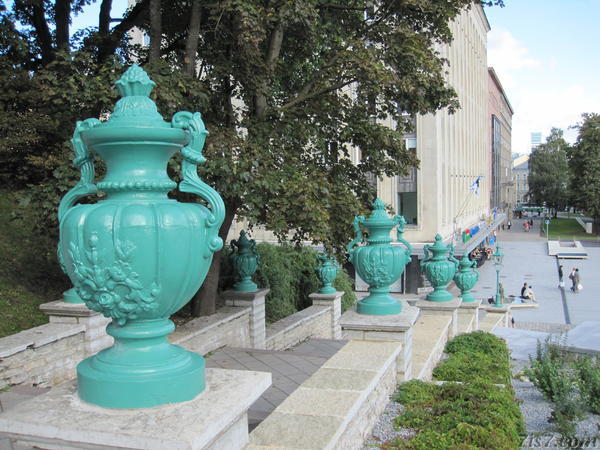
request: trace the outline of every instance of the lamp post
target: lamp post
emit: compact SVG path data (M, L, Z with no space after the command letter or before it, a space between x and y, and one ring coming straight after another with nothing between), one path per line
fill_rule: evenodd
M499 289L499 281L500 267L502 266L502 262L504 255L500 250L500 245L496 244L496 252L492 255L496 269L497 279L496 288L495 307L501 307L501 301Z

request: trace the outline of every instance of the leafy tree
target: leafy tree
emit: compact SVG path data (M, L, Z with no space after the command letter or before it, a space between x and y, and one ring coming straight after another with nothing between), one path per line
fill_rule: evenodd
M76 120L104 113L114 99L107 79L114 79L131 54L145 66L158 83L159 109L168 118L177 109L201 110L210 133L205 151L208 161L200 170L203 177L221 193L228 209L220 235L225 238L235 216L247 218L251 225L264 225L284 240L290 232L294 241L310 240L340 251L351 233L351 220L374 197L369 176L397 175L418 164L414 154L404 148L403 136L412 116L447 108L452 112L459 106L454 90L444 82L445 61L436 50L436 45L451 42L449 22L463 10L472 6L472 0L423 0L416 2L353 0L338 3L322 0L217 0L212 2L143 0L136 4L116 26L111 29L110 0L102 0L98 26L65 43L71 16L82 8L86 0L15 0L13 13L2 13L9 23L19 22L23 27L10 29L8 47L23 48L23 54L6 67L6 79L22 78L31 100L13 108L21 114L32 114L49 132L40 136L37 125L14 123L4 129L13 141L23 129L32 144L18 161L33 165L22 175L27 183L46 186L56 197L46 201L46 212L71 181L60 172L73 174L66 166L69 136ZM214 311L220 254L216 255L201 294L204 313ZM129 47L124 37L134 25L148 31L150 48ZM349 159L352 147L360 149L359 162ZM51 80L52 89L47 92L43 76ZM391 118L397 124L391 128L383 124Z
M600 114L582 114L583 121L577 127L579 131L577 141L569 153L569 166L571 173L571 183L570 188L574 204L583 209L594 219L594 232L600 235Z
M545 143L540 145L532 151L529 161L529 174L528 178L530 202L537 205L544 204L553 211L556 218L558 211L566 207L568 200L568 179L569 173L567 159L568 144L563 137L563 131L557 128L553 128Z

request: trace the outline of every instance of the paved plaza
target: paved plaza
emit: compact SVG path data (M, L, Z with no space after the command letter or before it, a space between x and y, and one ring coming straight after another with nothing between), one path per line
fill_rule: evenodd
M548 255L546 238L539 235L539 220L535 220L533 229L529 232L523 232L522 220L513 220L512 230L498 231L498 241L505 255L500 274L500 280L503 284L506 296L512 295L519 296L524 282L531 284L539 304L539 308L513 311L514 321L559 323L576 325L586 321L600 321L600 249L595 242L589 244L582 242L589 255L588 259L560 259L564 272L565 286L564 290L558 288L558 266L556 258ZM495 295L496 283L496 269L491 260L479 269L480 279L473 292L484 299ZM578 267L581 274L583 288L577 295L569 291L570 283L568 275L572 267Z

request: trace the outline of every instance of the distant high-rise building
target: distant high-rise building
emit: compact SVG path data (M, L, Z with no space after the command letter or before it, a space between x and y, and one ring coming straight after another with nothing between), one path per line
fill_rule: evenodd
M541 143L542 139L542 133L540 132L532 132L531 135L531 150L533 150L538 147Z

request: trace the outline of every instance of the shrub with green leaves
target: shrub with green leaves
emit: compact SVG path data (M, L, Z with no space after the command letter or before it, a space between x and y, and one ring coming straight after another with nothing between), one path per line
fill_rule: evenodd
M558 431L565 436L572 436L576 430L575 421L580 420L584 415L585 396L578 377L577 371L568 363L568 359L560 343L548 337L543 344L538 341L535 358L530 360L530 367L524 371L532 382L553 405L553 409L550 420L556 423ZM587 374L586 369L583 371Z
M577 372L579 388L585 400L586 405L590 411L596 414L600 414L600 360L596 357L591 357L585 356L577 359L574 364Z
M309 294L317 292L320 287L320 282L315 272L317 251L309 247L298 247L287 245L275 245L267 243L260 243L256 246L260 259L260 264L253 278L259 287L271 289L265 300L266 319L270 322L277 321L311 305ZM356 301L351 279L344 270L339 270L333 285L337 290L346 292L342 298L342 309L344 310L353 305ZM222 257L221 278L221 289L231 288L235 282L229 252Z
M407 441L398 440L393 443L394 448L419 449L432 448L519 448L522 436L525 432L522 416L519 408L510 389L494 386L482 381L462 384L454 383L446 383L442 385L435 385L416 380L402 384L395 399L406 406L402 414L396 418L395 424L400 427L410 428L417 431L416 435Z
M468 382L478 380L486 381L490 383L510 385L511 375L508 361L509 355L508 348L503 340L489 333L481 331L477 331L472 333L460 335L449 341L444 351L451 356L442 362L433 370L433 378L440 380Z

